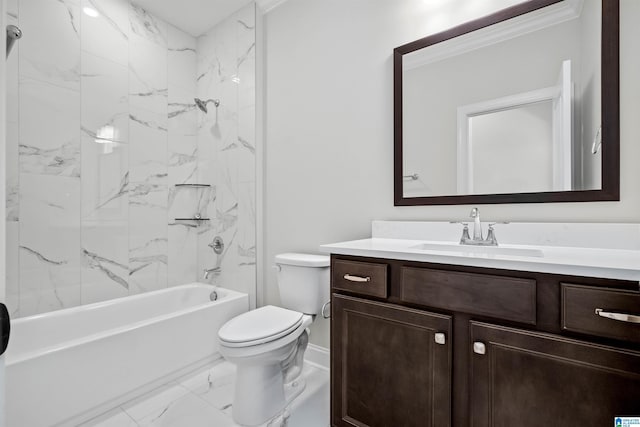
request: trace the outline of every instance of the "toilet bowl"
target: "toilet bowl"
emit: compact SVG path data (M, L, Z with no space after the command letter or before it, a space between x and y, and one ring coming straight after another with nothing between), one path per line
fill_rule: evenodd
M240 315L228 321L218 332L221 356L237 366L232 415L236 423L249 426L262 424L280 412L288 402L285 393L285 384L294 384L301 391L296 379L302 371L303 356L308 340L308 328L321 308L323 303L329 301L329 257L325 256L302 254L282 254L275 257L278 268L278 283L283 307L268 305Z

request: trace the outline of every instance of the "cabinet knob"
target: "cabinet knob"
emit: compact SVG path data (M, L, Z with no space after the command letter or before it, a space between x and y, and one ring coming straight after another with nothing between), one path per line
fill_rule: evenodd
M436 344L442 345L446 344L446 335L443 333L435 333L434 338Z
M486 347L484 343L480 342L474 342L473 345L473 352L477 354L484 355L486 352Z

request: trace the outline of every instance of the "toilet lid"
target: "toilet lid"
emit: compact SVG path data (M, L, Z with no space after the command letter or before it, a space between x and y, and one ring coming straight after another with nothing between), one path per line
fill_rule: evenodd
M297 328L302 322L303 315L302 313L274 306L266 306L244 313L230 320L220 328L218 335L221 341L231 344L234 347L255 345L272 341L287 335Z

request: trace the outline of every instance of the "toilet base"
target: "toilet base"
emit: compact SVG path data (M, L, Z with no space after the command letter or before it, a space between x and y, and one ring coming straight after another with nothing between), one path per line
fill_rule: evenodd
M279 364L263 366L238 366L235 387L235 391L232 412L234 420L239 424L250 426L258 425L276 415L285 405L282 369Z
M235 422L245 426L257 426L280 414L284 408L304 390L306 382L301 378L284 385L282 367L278 364L267 366L239 366L237 370L232 415Z

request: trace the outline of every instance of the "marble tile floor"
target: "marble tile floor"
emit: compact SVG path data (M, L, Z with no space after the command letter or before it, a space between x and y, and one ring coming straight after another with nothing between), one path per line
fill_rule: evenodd
M112 410L81 425L80 427L228 427L241 427L232 421L231 410L234 390L235 366L223 359L219 359L210 365L180 379L166 384L144 395L134 399ZM308 385L304 392L290 406L294 407L311 393L317 392L318 387L328 389L329 376L327 370L306 363L302 375ZM263 427L295 427L283 420L282 415L278 415L264 424ZM327 410L326 418L327 422L320 425L328 425L329 414ZM301 414L297 414L295 418L299 419Z

